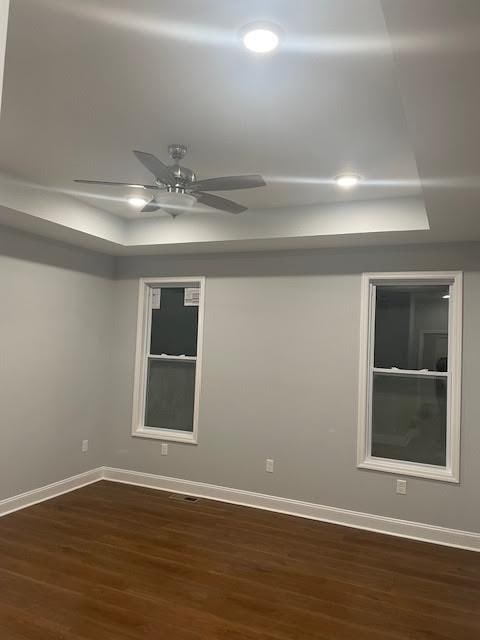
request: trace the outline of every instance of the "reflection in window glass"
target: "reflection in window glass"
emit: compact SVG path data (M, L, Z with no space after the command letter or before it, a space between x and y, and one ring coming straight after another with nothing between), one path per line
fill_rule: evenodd
M154 428L169 429L184 431L192 431L193 425L195 381L195 362L187 361L176 362L150 359L148 365L147 388L145 418L145 426Z
M449 287L445 285L414 286L381 286L376 287L375 341L374 366L380 368L395 368L412 370L425 369L432 371L447 371L448 341Z
M374 373L373 382L372 415L372 455L377 457L443 466L446 464L447 378L405 376Z
M156 355L164 354L173 355L184 355L195 356L197 351L198 305L185 305L185 288L161 287L157 304L159 308L152 308L151 327L151 338L150 353Z

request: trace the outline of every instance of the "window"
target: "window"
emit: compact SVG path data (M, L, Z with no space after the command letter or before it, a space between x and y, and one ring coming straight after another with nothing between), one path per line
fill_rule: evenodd
M462 274L457 272L435 273L368 274L363 275L359 396L358 467L453 482L459 482L462 302Z
M193 443L197 443L198 410L200 383L204 304L204 277L192 278L149 278L140 280L137 334L137 341L132 434L136 436Z

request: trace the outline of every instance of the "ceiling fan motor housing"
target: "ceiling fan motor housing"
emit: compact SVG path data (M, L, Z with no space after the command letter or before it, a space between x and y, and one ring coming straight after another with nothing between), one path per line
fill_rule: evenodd
M178 144L173 144L168 146L168 152L174 161L178 163L186 155L187 151L187 146Z
M191 185L196 181L196 177L194 172L190 169L186 167L180 166L179 164L175 164L170 166L169 167L175 178L175 185L166 185L184 189ZM165 183L161 178L156 180L156 184L160 186L165 186Z

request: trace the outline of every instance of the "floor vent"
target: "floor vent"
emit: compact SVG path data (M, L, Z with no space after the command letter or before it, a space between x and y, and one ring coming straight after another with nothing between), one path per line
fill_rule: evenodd
M171 494L168 499L177 500L175 501L190 502L188 503L196 502L200 501L200 498L192 496L180 494Z

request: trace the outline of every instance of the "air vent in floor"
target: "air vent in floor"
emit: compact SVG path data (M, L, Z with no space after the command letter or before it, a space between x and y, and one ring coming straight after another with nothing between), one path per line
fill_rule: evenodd
M200 498L192 496L180 494L171 494L168 499L179 501L192 503L193 502L197 502L201 499Z

